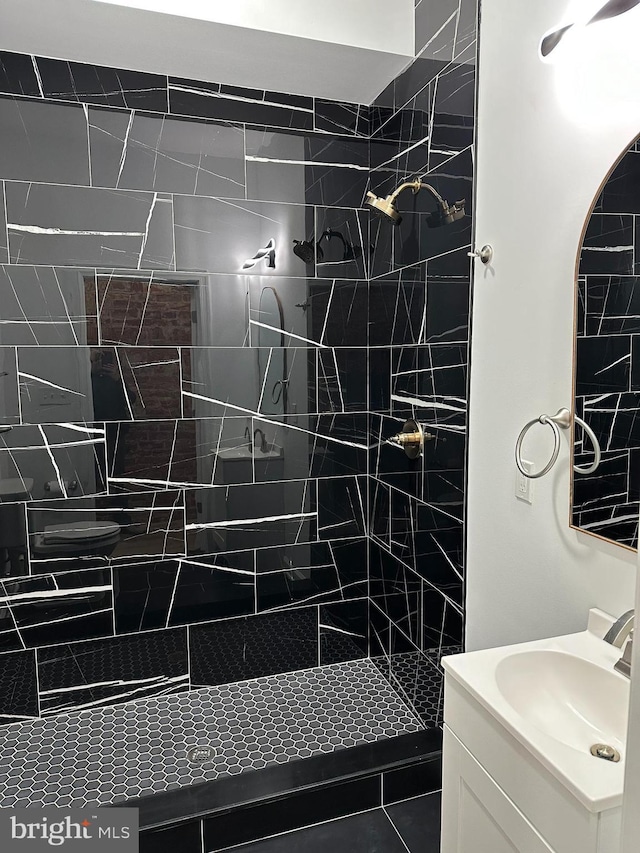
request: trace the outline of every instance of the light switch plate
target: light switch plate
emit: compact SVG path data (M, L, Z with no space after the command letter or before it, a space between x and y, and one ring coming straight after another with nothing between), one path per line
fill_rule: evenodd
M526 477L516 468L515 494L516 498L529 504L533 504L533 490L534 482L531 478ZM522 467L528 472L531 472L534 464L525 460L521 460Z

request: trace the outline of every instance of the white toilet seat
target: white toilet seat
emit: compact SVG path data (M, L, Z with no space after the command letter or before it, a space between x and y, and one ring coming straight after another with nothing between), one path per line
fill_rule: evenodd
M63 524L46 526L43 535L44 543L60 543L84 541L98 541L112 536L120 532L120 526L114 522L104 521L82 521Z
M120 539L121 527L115 522L91 520L93 521L83 521L46 526L43 533L37 534L34 538L34 551L40 553L75 552L89 551L107 548L116 544Z

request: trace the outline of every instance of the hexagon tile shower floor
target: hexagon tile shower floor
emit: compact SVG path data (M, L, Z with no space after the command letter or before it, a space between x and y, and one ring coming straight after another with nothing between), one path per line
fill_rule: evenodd
M137 701L120 706L87 710L6 726L0 752L0 807L108 805L294 760L417 731L425 728L370 660L361 660Z

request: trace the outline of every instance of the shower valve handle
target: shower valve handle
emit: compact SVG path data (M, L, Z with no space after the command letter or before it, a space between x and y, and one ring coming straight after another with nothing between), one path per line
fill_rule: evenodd
M395 444L403 449L408 458L415 459L422 455L424 443L425 441L435 439L436 436L426 432L423 429L415 420L409 419L404 424L401 432L391 438L391 442Z
M479 258L483 264L487 265L492 261L494 252L493 247L489 244L485 244L481 249L477 249L468 253L467 252L468 257L475 258Z

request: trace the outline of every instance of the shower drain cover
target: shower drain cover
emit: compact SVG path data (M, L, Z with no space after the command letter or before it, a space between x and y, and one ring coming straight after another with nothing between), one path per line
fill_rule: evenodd
M597 743L592 746L590 750L592 755L613 762L619 762L621 757L619 751L613 747L607 744Z
M196 764L200 764L211 760L214 756L214 750L208 746L200 746L191 748L187 752L187 757L190 762Z

